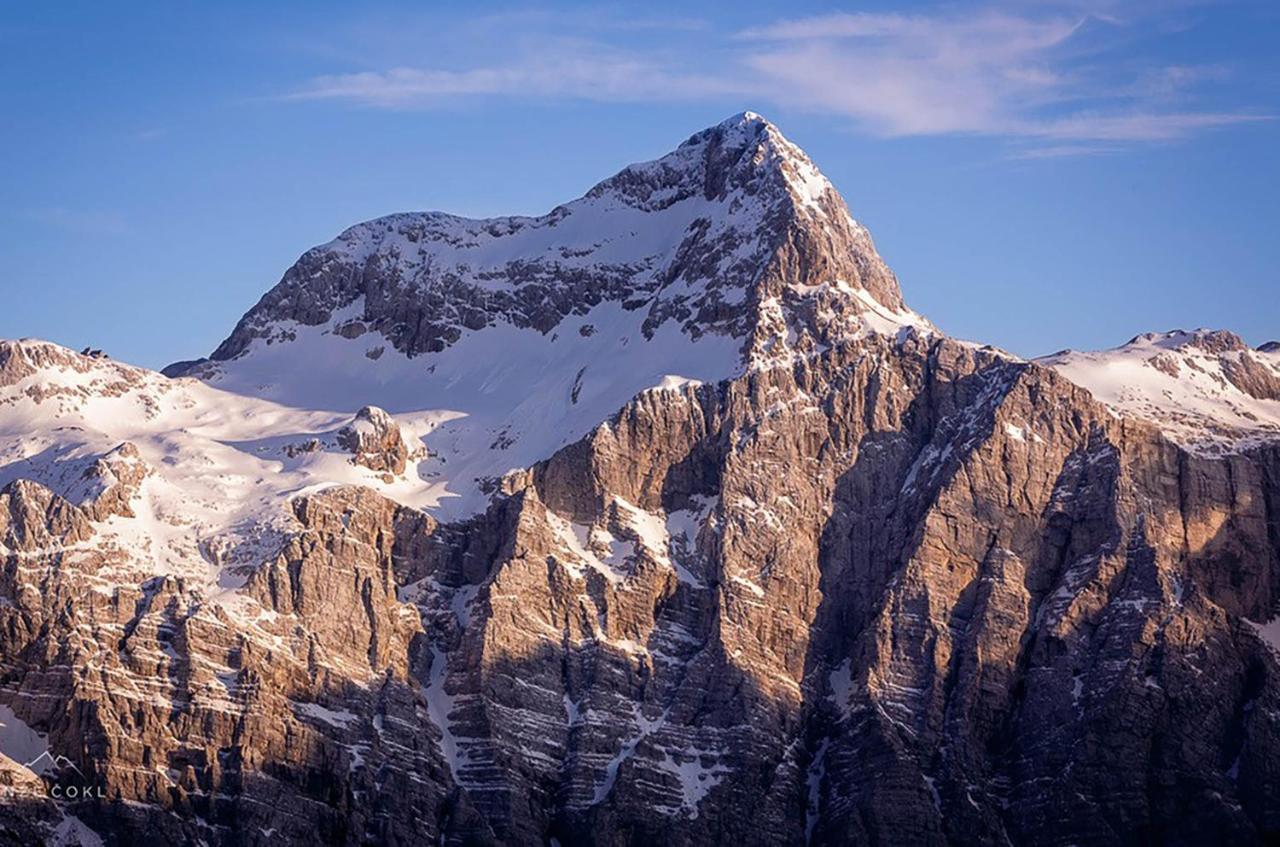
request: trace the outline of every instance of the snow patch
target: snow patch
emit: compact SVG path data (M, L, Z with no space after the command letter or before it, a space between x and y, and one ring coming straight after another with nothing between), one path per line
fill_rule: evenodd
M35 775L41 775L52 763L52 759L48 756L49 748L46 738L16 716L12 709L6 705L0 705L0 752Z
M806 808L805 841L806 845L811 844L816 827L820 820L821 806L821 787L826 771L826 765L825 761L830 744L830 738L824 738L821 742L807 771L806 776L807 801Z
M337 727L345 729L353 722L357 720L357 715L347 710L334 710L323 706L317 703L302 703L294 702L293 706L296 712Z
M718 763L708 765L703 762L708 756L700 751L679 752L675 758L668 750L658 765L676 776L679 780L683 802L683 808L695 819L698 814L698 806L709 791L721 782L725 774L730 773L732 769Z
M1280 616L1278 616L1262 624L1251 621L1249 623L1261 638L1266 643L1280 655Z
M833 670L829 674L828 679L831 691L831 696L837 708L842 715L847 715L850 707L850 699L854 689L854 683L851 667L851 660L846 658Z
M51 847L103 847L104 842L97 833L76 816L64 811L62 818L52 831L50 842Z

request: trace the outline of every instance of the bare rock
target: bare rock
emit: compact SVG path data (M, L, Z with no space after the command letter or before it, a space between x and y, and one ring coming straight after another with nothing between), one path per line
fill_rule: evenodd
M392 417L382 409L366 405L356 413L355 419L336 434L340 446L352 454L354 463L375 471L400 475L404 472L409 453L398 426Z

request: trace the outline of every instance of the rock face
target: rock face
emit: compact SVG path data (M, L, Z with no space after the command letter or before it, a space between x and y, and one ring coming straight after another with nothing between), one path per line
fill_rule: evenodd
M249 397L234 418L259 428L256 437L204 419L229 397L198 382L131 372L126 390L94 376L118 364L68 357L53 374L21 346L0 348L14 418L0 417L7 438L58 402L67 372L131 410L143 391L154 413L119 450L94 401L50 418L79 430L1 468L0 704L105 796L60 803L41 795L0 809L0 833L17 843L99 835L110 843L565 844L1252 844L1280 839L1280 581L1280 441L1259 430L1215 434L1216 451L1187 446L1193 424L1098 401L1061 361L1027 362L942 336L902 305L894 281L830 188L771 125L747 116L701 133L660 162L631 168L545 218L472 223L430 214L367 224L305 257L197 372L219 385L266 385L267 366L339 351L390 383L412 368L414 407L301 413ZM587 377L605 341L646 378L610 411L485 479L478 508L449 510L477 470L457 440L472 431L491 471L532 443L531 427L586 420L612 396ZM1264 376L1225 376L1273 363L1222 335L1196 339L1194 353L1152 336L1140 361L1173 351L1178 369L1218 362L1227 383L1268 410ZM624 226L579 235L583 222L677 211L683 227L649 266L611 240ZM737 357L720 379L696 379L646 363L682 342L701 359L723 337ZM593 251L468 252L562 227ZM217 511L210 475L251 481L225 490L260 509ZM166 485L195 485L174 469L199 460L199 499L166 501ZM482 368L456 370L488 333L526 346L492 346ZM14 758L12 783L60 785ZM70 483L85 467L97 470L83 494ZM615 308L637 319L609 325L598 317ZM368 358L369 335L391 350ZM130 531L153 541L144 557ZM1139 366L1175 380L1163 363Z

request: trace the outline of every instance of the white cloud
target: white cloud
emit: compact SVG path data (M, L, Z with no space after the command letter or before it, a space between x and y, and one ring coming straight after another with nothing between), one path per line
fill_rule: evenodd
M1061 140L1090 140L1119 142L1132 141L1159 141L1179 139L1199 131L1244 123L1272 120L1272 116L1221 112L1189 112L1151 113L1135 111L1115 114L1102 114L1083 112L1056 119L1029 123L1022 128L1022 134Z
M1148 36L1161 27L1158 15L1138 2L1088 6L1069 0L1051 7L1004 0L1004 4L958 12L951 9L919 14L842 13L783 20L720 37L708 29L693 26L664 46L604 43L597 24L590 40L571 38L572 21L559 21L559 32L521 32L500 60L450 66L410 66L316 77L287 96L292 99L337 100L390 108L432 107L462 97L565 98L605 101L665 101L723 98L754 104L770 103L848 118L863 130L881 136L980 134L1042 145L1060 155L1118 149L1118 145L1164 141L1270 117L1238 109L1196 107L1190 92L1224 82L1229 72L1219 65L1159 64L1129 54L1133 33Z
M1116 58L1091 46L1090 31L1119 25L1089 14L1036 16L991 9L965 14L922 16L842 14L787 21L738 33L739 40L766 45L746 55L746 62L763 76L773 98L848 117L872 132L887 136L963 133L1079 141L1137 142L1170 140L1200 131L1260 119L1255 115L1226 111L1154 110L1152 106L1176 104L1191 85L1223 78L1224 68L1181 65L1141 69L1130 79L1109 63Z
M1034 19L989 9L952 17L870 13L840 13L778 22L768 26L744 30L736 35L739 40L790 41L845 39L883 39L900 42L922 56L958 51L971 59L973 47L982 46L993 56L1009 55L1050 47L1062 42L1083 22L1083 17L1052 17Z
M1037 20L990 11L955 17L845 14L787 21L739 34L742 40L768 43L746 55L746 62L760 73L778 99L791 99L812 108L850 117L882 136L981 132L1008 133L1021 111L1056 99L1063 84L1058 71L1045 61L1046 53L1065 42L1082 25L1082 19L1052 18Z
M487 65L458 70L402 67L380 72L365 72L319 76L288 96L292 99L340 99L381 107L402 107L434 104L453 97L478 96L504 96L533 98L562 97L596 100L661 100L697 98L734 92L734 86L718 77L670 67L645 58L622 52L578 43L527 53L500 65Z

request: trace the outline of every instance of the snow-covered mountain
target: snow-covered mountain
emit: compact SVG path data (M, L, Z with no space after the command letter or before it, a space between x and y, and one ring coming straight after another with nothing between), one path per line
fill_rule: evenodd
M896 280L830 183L770 122L746 112L699 133L659 160L631 166L545 216L469 220L439 213L395 215L358 225L300 258L208 358L154 372L34 339L0 343L0 784L25 799L0 805L0 838L20 843L304 843L587 844L1033 843L1265 842L1280 833L1280 649L1272 620L1280 602L1280 351L1219 332L1152 334L1105 353L1064 352L1035 363L946 336L905 305ZM44 793L71 777L107 794L61 805Z
M667 323L694 340L706 334L744 339L758 326L760 307L790 288L845 282L880 309L896 314L904 309L896 280L876 253L866 230L852 219L843 200L802 151L760 116L745 112L693 136L673 152L657 160L629 166L581 197L538 218L516 217L471 220L440 213L394 215L355 226L330 243L308 252L244 318L211 358L222 362L252 352L254 340L287 340L294 322L355 338L370 329L397 350L412 355L444 350L468 333L504 324L550 334L569 316L582 316L603 304L614 304L637 316L638 329L647 339Z
M1203 330L1144 334L1115 349L1095 353L1066 351L1039 360L1085 388L1117 412L1155 423L1171 438L1193 451L1210 454L1231 453L1280 439L1280 349L1271 344L1254 350L1231 332Z
M209 360L172 366L166 373L195 375L212 387L294 408L351 412L368 402L396 414L428 452L411 477L421 489L402 501L456 518L481 509L505 472L530 465L584 435L641 391L724 380L756 367L773 366L867 333L935 332L930 323L904 306L896 281L839 195L800 150L759 115L744 113L695 135L666 157L626 168L576 200L538 218L465 219L439 213L401 214L358 225L306 255L249 311Z

